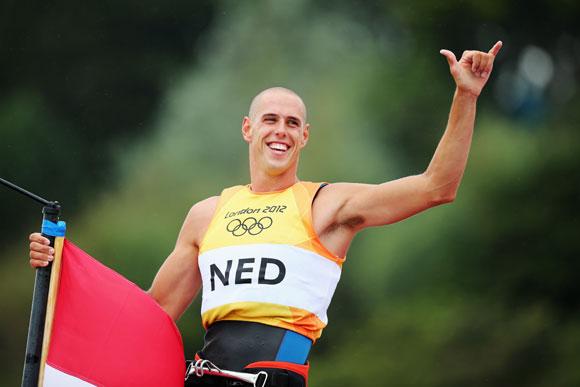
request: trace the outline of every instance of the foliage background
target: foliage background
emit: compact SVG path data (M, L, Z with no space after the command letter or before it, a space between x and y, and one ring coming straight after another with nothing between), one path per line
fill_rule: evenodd
M308 103L312 140L302 156L301 179L379 183L424 170L444 127L454 86L439 48L449 48L459 56L464 49L489 49L498 38L505 42L492 77L480 100L475 139L467 171L457 201L394 225L363 232L354 242L329 314L330 324L312 354L311 386L580 386L579 264L580 154L578 73L580 66L579 3L570 0L518 2L340 1L208 1L74 2L63 0L52 2L2 2L0 16L0 175L46 197L62 201L71 240L145 289L172 247L182 220L192 204L230 185L247 182L246 149L238 130L252 96L265 87L279 84L296 90ZM27 267L27 233L39 229L40 208L2 188L0 212L0 385L18 385L21 376L34 272ZM203 336L196 301L179 323L189 358L200 345Z

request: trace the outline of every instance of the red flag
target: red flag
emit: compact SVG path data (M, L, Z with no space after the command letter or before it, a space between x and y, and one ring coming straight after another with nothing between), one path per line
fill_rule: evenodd
M183 346L180 334L173 321L149 295L119 274L101 264L70 242L64 240L60 281L43 386L184 386L185 364Z

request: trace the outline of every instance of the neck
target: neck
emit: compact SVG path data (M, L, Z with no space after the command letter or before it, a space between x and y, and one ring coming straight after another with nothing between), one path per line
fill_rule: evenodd
M251 183L250 187L253 192L266 192L279 191L288 188L298 182L299 180L296 173L296 168L292 168L278 175L269 174L265 171L258 168L251 168L250 173Z
M290 187L299 181L296 175L292 176L285 177L279 176L255 176L252 173L250 189L254 192L267 192L280 191Z

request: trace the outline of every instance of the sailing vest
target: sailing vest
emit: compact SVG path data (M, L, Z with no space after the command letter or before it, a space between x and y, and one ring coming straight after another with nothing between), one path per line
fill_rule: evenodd
M312 202L321 183L300 182L282 191L259 193L252 192L248 186L237 186L225 189L222 193L213 218L200 245L198 261L203 283L201 312L203 324L205 328L218 321L227 320L251 321L279 327L299 333L314 341L320 337L322 330L327 324L327 310L339 280L344 259L336 257L322 245L312 225Z

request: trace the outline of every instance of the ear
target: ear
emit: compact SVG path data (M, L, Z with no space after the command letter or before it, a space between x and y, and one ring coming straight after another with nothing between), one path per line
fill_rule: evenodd
M248 143L252 142L251 141L251 122L249 117L245 116L243 119L242 124L242 128L241 128L243 139Z
M302 135L302 139L301 148L304 148L307 144L309 137L309 132L310 124L307 123L304 127Z

